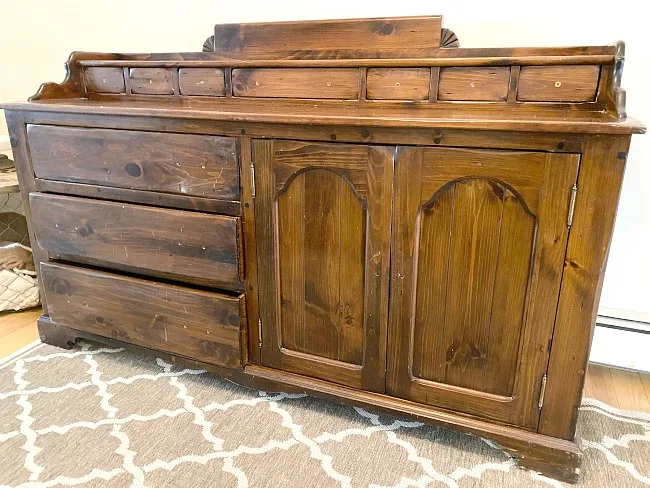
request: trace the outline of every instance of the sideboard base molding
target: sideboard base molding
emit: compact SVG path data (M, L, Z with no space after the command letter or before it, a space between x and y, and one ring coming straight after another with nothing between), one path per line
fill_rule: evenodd
M45 315L38 320L38 330L41 341L48 344L69 349L80 339L86 339L162 358L167 361L200 368L247 387L269 391L279 391L301 393L354 406L358 406L444 427L471 434L493 441L516 460L518 465L564 482L575 483L579 479L582 454L578 445L574 442L555 438L492 422L488 422L469 416L455 413L378 393L370 392L334 384L329 382L252 364L247 365L243 370L226 368L101 336L91 333L70 328L52 321Z

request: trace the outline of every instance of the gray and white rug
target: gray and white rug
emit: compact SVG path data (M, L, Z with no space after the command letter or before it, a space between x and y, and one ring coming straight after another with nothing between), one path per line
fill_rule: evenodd
M556 487L569 486L516 467L511 459L487 441L468 435L295 394L269 393L240 387L204 372L169 364L162 360L84 342L69 352L41 343L0 362L0 487L66 487L294 487ZM650 485L650 415L617 410L593 400L583 401L579 430L585 452L582 481L576 486L618 488Z

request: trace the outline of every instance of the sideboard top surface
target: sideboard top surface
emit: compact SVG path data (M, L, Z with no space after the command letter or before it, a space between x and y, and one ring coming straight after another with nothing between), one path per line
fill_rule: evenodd
M67 99L50 99L2 105L4 109L60 113L99 115L114 115L224 121L362 127L427 128L471 129L550 132L620 134L645 133L645 127L635 119L629 118L621 120L610 114L600 111L561 110L551 107L534 108L523 106L505 108L488 105L468 105L451 107L447 104L426 105L413 103L385 103L381 104L317 100L305 101L269 99L265 100L253 99L239 100L235 99L205 100L154 100L141 98L133 100L112 100L71 98Z

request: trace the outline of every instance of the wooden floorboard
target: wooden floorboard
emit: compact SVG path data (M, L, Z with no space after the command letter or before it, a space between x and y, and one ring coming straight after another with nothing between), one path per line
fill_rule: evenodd
M36 325L36 321L42 313L42 309L39 307L19 312L4 312L0 313L0 358L4 357L21 348L39 339Z
M590 364L585 382L584 396L596 399L617 408L641 411L650 413L650 374L640 373L612 368L597 364ZM0 358L6 356L38 339L36 321L43 311L37 307L22 312L6 312L0 313Z

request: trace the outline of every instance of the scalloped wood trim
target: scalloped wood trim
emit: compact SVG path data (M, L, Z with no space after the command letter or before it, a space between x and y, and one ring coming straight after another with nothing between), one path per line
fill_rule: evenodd
M118 59L118 55L106 53L95 53L75 51L71 53L65 64L66 75L62 83L48 82L41 84L37 92L27 100L31 101L50 99L78 98L82 96L84 92L83 83L79 61L84 60L114 60Z

